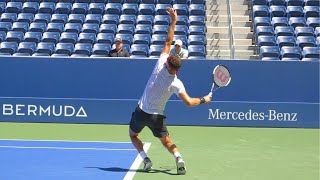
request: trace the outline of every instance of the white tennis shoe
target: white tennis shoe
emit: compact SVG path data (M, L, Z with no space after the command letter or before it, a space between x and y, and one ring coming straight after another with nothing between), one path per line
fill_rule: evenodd
M185 175L186 174L186 170L185 163L181 157L177 157L176 159L177 173L179 175Z
M143 162L144 162L144 169L143 170L147 172L148 171L150 171L152 167L152 163L151 160L147 157L146 157Z

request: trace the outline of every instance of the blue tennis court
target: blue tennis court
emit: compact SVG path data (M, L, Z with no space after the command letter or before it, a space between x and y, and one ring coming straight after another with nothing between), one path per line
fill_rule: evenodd
M142 160L132 144L128 142L95 142L73 141L61 141L39 140L0 140L0 167L1 171L0 175L0 179L5 179L16 180L32 178L33 180L44 179L48 180L65 179L78 179L76 180L93 179L97 180L104 179L132 179ZM146 143L144 148L148 149L151 143Z

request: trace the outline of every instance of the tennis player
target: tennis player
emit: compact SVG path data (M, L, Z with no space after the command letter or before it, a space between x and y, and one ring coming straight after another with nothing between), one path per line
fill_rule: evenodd
M134 113L132 113L130 124L129 134L132 142L141 156L144 160L144 170L148 171L152 168L152 163L143 149L143 144L138 136L142 129L146 126L150 129L155 137L159 138L164 147L166 147L170 153L174 155L176 162L177 170L177 174L186 174L185 163L175 144L171 140L165 122L166 117L163 114L164 109L167 102L173 93L174 93L182 99L184 103L190 107L196 106L204 103L208 104L211 100L212 97L208 95L200 98L193 98L188 95L182 82L177 77L177 73L182 64L179 55L169 55L171 45L173 40L175 27L177 19L177 12L172 8L168 8L167 11L170 16L172 21L169 29L164 47L145 88L144 92Z

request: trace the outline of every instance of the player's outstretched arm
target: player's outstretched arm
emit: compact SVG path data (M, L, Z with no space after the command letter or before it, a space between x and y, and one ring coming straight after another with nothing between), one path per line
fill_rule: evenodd
M207 104L211 101L212 97L208 95L205 96L200 98L194 98L189 96L186 92L183 92L179 94L180 99L182 99L185 104L190 107L198 106L199 105L203 103Z
M167 36L166 41L164 45L164 47L161 53L162 54L167 53L165 54L169 54L172 42L173 42L174 33L175 25L176 27L177 17L177 12L172 8L168 8L167 11L169 15L171 18L171 22Z

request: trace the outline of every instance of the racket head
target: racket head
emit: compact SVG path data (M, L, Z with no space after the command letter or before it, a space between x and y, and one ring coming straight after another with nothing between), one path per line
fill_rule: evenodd
M214 84L218 86L219 87L224 87L229 85L231 81L231 74L227 67L223 65L217 65L214 69L212 75L213 80Z

